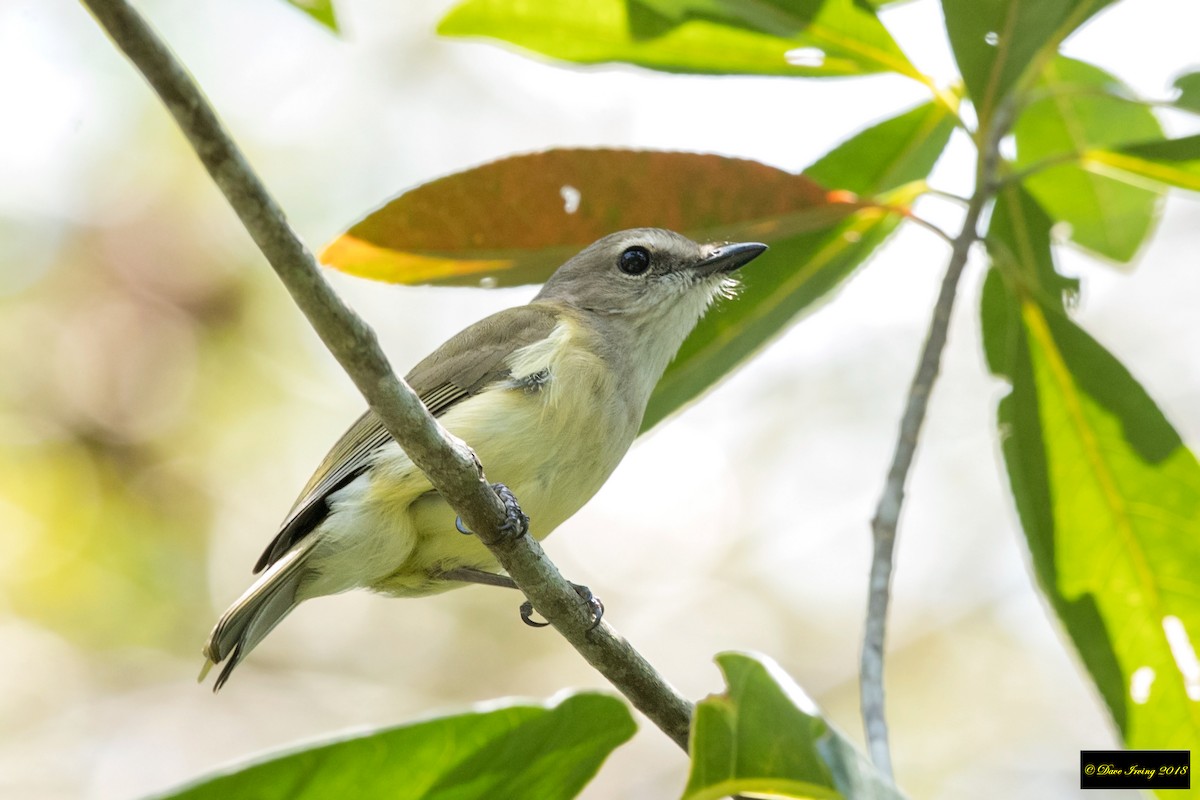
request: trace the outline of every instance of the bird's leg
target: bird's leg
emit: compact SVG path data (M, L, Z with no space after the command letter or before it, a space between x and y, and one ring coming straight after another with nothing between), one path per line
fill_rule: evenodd
M492 488L504 505L506 513L506 519L499 529L501 533L518 536L525 535L528 531L529 518L522 510L515 496L507 486L501 483L493 483ZM456 517L455 526L458 531L466 536L474 533L466 528L460 517Z
M447 580L515 589L519 589L511 577L468 567L459 567L439 573L437 577ZM571 583L572 588L588 606L593 616L593 622L589 630L597 628L605 612L603 603L587 586ZM532 620L533 608L532 603L527 600L520 607L521 620L531 627L546 627L549 623Z
M527 534L529 519L521 509L516 497L507 486L501 483L493 483L492 488L505 506L507 520L499 527L502 533L519 536ZM468 567L461 567L442 572L439 577L448 580L519 589L510 577ZM598 626L604 614L604 605L587 586L571 583L572 588L588 606L593 616L593 623L589 630ZM532 620L533 605L527 599L520 608L521 619L530 627L546 627L549 623ZM460 517L456 517L455 526L460 533L470 536L473 532L466 528Z
M519 589L514 581L508 576L468 567L460 567L437 573L436 578L459 582L502 587L512 589Z

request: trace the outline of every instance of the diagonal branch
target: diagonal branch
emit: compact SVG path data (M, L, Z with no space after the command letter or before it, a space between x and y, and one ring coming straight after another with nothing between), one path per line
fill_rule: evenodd
M996 177L1000 158L999 145L1011 118L1011 104L1005 103L1000 106L978 139L979 145L974 193L969 201L961 231L953 241L950 260L944 276L903 414L892 462L872 523L874 549L868 587L868 605L860 664L860 697L868 750L878 770L889 777L893 774L888 742L883 685L884 649L897 528L904 498L904 487L912 464L945 344L957 287L973 244L979 239L978 228L983 211L996 190Z
M194 82L164 44L126 0L81 0L164 102L213 179L316 332L397 441L472 531L476 532L536 608L607 679L686 752L692 706L623 639L604 623L592 630L591 613L531 536L505 537L500 531L505 519L504 505L489 486L474 452L432 418L411 388L394 374L372 330L343 303L321 276L313 255L292 230L282 212L242 155Z

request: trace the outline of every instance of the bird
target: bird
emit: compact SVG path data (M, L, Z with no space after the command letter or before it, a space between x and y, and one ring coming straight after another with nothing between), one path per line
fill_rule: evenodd
M731 296L738 283L732 274L768 248L757 242L701 244L665 228L636 228L606 235L561 264L528 304L501 311L466 327L417 364L404 379L445 428L471 446L504 500L530 534L540 541L583 506L608 479L637 436L651 393L686 337L718 296ZM245 657L302 601L361 588L394 597L421 597L472 583L512 585L478 537L468 535L451 509L370 409L354 422L321 462L253 568L257 578L220 618L203 646L202 681L213 666L222 665L213 690L218 692Z

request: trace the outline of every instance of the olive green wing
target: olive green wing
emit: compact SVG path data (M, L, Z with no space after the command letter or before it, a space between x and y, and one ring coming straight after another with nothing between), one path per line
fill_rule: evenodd
M558 323L558 315L552 308L538 304L509 309L488 317L460 332L411 370L405 379L434 417L441 416L445 411L496 382L511 377L507 359L514 351L547 337ZM257 561L253 572L258 573L272 564L319 524L329 513L328 497L351 482L370 466L375 453L393 440L373 411L368 410L349 428L328 453L306 485L272 541Z

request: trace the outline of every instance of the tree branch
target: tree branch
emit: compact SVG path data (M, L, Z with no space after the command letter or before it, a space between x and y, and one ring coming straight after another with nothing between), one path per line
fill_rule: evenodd
M499 530L505 519L505 508L488 484L474 452L434 420L409 386L394 375L373 331L343 303L321 276L313 255L292 230L283 213L257 177L194 82L140 15L124 0L81 0L164 102L213 179L318 335L348 374L387 429L471 530L476 532L536 608L607 679L686 752L692 705L671 687L639 653L605 623L591 631L591 614L532 537L506 537Z
M979 136L975 189L969 201L961 231L953 241L952 253L934 308L925 341L911 385L886 483L872 522L874 549L869 578L868 603L860 665L861 708L869 753L878 770L889 777L893 776L886 721L883 683L884 649L896 534L904 497L904 487L912 464L933 386L938 374L957 288L972 246L979 239L978 224L984 209L995 191L1000 154L999 144L1011 120L1011 106L1006 104L996 111L987 130Z

